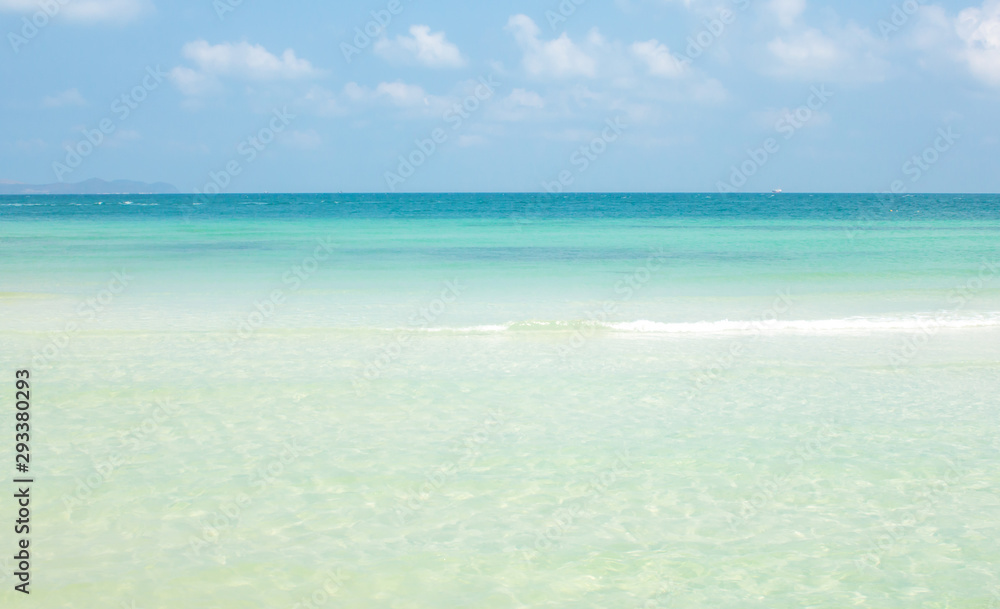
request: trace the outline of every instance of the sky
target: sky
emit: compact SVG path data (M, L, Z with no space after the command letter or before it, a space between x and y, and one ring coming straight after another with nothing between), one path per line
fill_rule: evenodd
M27 183L78 182L92 178L169 182L184 192L771 192L999 192L1000 186L1000 0L841 0L550 0L467 3L449 0L380 0L286 3L239 0L0 0L0 179Z

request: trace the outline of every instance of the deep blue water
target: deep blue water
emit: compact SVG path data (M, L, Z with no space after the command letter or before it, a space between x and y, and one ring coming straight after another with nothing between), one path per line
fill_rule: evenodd
M85 219L170 218L207 219L230 218L436 218L512 218L526 220L552 218L601 218L806 219L841 221L883 220L1000 220L1000 195L968 194L955 195L813 194L664 194L620 193L563 194L512 193L506 194L240 194L199 197L195 195L58 195L0 196L0 218L80 218Z

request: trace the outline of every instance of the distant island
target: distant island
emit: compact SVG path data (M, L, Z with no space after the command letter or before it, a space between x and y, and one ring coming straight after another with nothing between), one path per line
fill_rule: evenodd
M91 179L77 183L57 183L41 185L34 185L4 180L0 180L0 195L72 195L77 194L81 195L170 194L175 194L179 191L171 184L162 182L148 183L125 180L108 181L100 179Z

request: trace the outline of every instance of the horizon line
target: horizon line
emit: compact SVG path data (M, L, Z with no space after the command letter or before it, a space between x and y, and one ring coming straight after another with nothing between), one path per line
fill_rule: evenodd
M554 193L545 191L410 191L392 192L370 191L273 191L254 191L207 194L195 192L155 193L134 192L112 193L0 193L0 197L45 196L188 196L214 198L228 196L263 195L379 195L392 196L415 195L493 195L532 194L557 196L567 195L708 195L729 196L752 195L781 195L785 194L806 195L856 195L913 196L945 195L949 196L966 195L1000 195L1000 192L972 191L926 192L900 193L871 191L752 191L727 193L715 191L682 191L571 191Z

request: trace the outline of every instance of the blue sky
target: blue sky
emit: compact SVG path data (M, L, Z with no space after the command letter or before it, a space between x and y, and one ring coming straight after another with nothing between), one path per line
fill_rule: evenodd
M241 0L0 0L0 79L0 179L31 183L76 182L91 178L167 181L186 192L589 191L744 191L885 192L1000 192L1000 0L961 1L681 0L581 0L481 3L409 0L291 4Z

